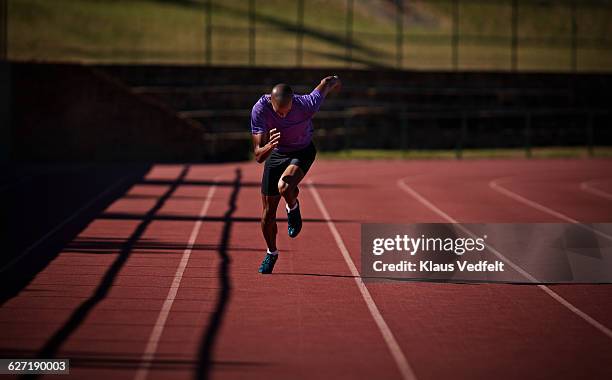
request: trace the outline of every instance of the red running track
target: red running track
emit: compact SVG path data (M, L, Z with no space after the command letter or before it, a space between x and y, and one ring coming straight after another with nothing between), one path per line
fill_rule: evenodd
M438 283L369 283L366 288L349 266L359 267L361 222L561 222L566 218L586 222L611 222L612 208L612 160L486 160L480 161L317 161L302 187L301 202L305 227L295 241L286 237L283 210L279 210L279 246L281 253L274 275L263 276L256 273L265 248L259 231L261 167L251 163L210 165L157 165L96 214L15 293L6 298L0 309L0 357L70 357L72 365L70 378L155 379L209 378L220 379L372 379L421 379L612 378L612 285L477 285ZM42 243L21 259L31 265L46 248ZM31 181L16 182L15 186L32 186Z

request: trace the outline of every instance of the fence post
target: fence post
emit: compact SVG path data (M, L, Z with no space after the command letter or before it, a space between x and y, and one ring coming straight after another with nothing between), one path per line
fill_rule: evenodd
M301 67L303 63L303 43L304 21L304 0L298 0L297 9L297 23L296 46L296 66Z
M256 16L255 7L255 0L249 0L249 65L254 67L255 63L255 59L256 49L255 45L256 39L255 41L256 33L256 23L255 14Z
M402 69L403 53L403 25L404 13L403 0L396 0L397 9L396 16L396 65L398 69Z
M531 125L532 119L531 112L527 111L525 115L524 141L525 145L525 154L526 158L531 158L532 156L531 145Z
M212 0L207 0L206 5L206 16L205 39L205 63L210 66L212 59Z
M518 0L512 0L511 35L511 71L517 71L518 67L518 22L519 18L518 13L519 9L518 8Z
M577 29L576 0L571 0L571 11L572 25L571 48L571 68L574 73L578 70L577 53Z
M458 54L459 54L458 50L459 38L459 0L453 0L453 9L452 26L453 30L452 35L452 62L453 70L458 70L459 60Z
M346 47L345 58L347 67L350 67L352 62L352 49L353 41L352 43L353 35L353 16L354 0L347 0L346 28Z

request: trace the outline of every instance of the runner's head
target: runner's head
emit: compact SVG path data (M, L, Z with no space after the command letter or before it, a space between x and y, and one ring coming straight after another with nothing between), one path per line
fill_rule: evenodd
M282 119L288 114L291 109L292 105L293 91L289 85L281 83L274 86L271 93L271 103L274 110Z

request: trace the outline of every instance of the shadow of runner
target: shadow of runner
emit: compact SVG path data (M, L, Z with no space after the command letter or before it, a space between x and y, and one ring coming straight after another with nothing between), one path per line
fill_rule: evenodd
M118 256L106 272L93 294L78 307L72 314L66 323L50 338L39 352L37 358L54 358L62 344L66 341L83 322L88 315L98 303L106 297L116 277L126 262L132 250L144 233L154 219L154 215L158 212L177 189L180 184L185 178L189 170L189 166L187 164L181 172L177 179L157 201L153 207L145 214L142 220L128 240L124 243ZM20 377L30 379L40 377L37 375L27 375Z
M241 170L237 167L234 185L229 201L228 208L224 216L224 223L218 253L221 259L221 262L218 269L220 286L219 292L216 304L204 335L202 338L199 350L199 362L195 377L197 380L208 379L213 362L213 351L218 332L221 326L224 313L230 297L231 289L231 283L229 275L231 260L227 252L231 235L231 230L233 222L233 215L236 209L236 202L241 185L240 181L242 176Z

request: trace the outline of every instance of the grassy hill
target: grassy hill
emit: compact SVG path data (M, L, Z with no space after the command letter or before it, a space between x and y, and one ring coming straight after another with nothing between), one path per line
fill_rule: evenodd
M146 62L198 64L206 63L206 0L8 0L9 23L8 30L9 55L10 59L27 60L142 63ZM303 32L303 64L309 66L381 66L392 67L396 66L395 4L390 0L354 0L353 37L350 45L346 38L346 0L305 0L303 29L297 24L298 0L255 0L255 63L259 65L295 65L297 58L298 30ZM519 4L519 68L530 70L567 70L570 66L571 9L567 1L521 0ZM466 69L506 69L510 68L511 1L460 1L459 67ZM406 11L404 17L403 68L451 68L452 3L444 0L406 1ZM249 64L250 30L249 0L212 0L212 31L211 64ZM578 65L580 70L612 70L612 43L607 42L612 31L612 7L607 0L596 5L581 2L577 12L579 50ZM351 57L347 58L347 45L351 46Z

